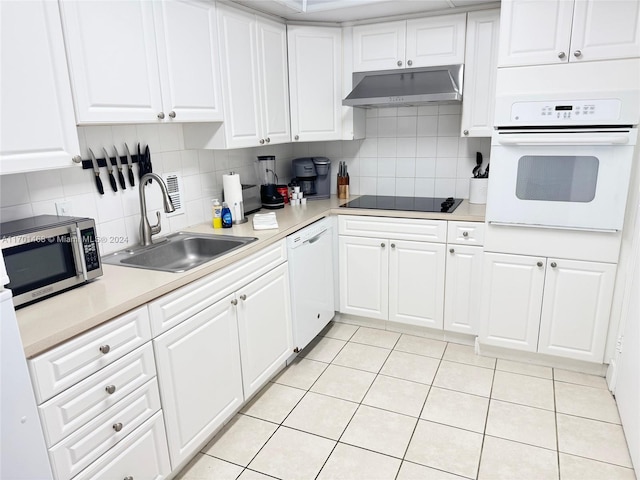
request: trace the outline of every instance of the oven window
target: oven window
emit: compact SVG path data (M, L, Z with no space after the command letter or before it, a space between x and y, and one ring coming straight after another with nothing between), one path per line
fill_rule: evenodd
M72 277L76 276L75 265L71 241L67 234L59 237L17 246L3 250L4 261L11 281L6 287L12 289L14 296Z
M526 200L552 201L565 202L591 202L595 196L599 165L599 160L593 156L556 156L528 155L520 158L518 162L516 189L517 199Z

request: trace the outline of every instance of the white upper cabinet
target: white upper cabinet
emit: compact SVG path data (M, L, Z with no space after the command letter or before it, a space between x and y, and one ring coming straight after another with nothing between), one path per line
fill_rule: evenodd
M459 64L464 62L465 35L466 13L416 19L359 26L353 27L353 68L354 72L380 70L389 70L399 68L412 68L438 65Z
M504 0L501 5L501 20L499 66L534 65L635 57L640 56L640 2L622 0Z
M289 79L290 84L292 136L295 141L313 141L338 140L342 138L342 102L341 80L342 72L342 45L340 28L306 26L288 26Z
M59 12L56 3L44 0L24 2L0 2L1 21L0 34L2 80L0 84L0 174L4 174L73 166L72 157L80 153L65 55Z
M154 8L163 109L166 119L183 122L190 121L223 121L223 111L219 88L219 77L216 10L213 3L190 0L153 2Z
M468 13L466 38L464 94L463 99L461 125L462 136L477 137L490 137L493 131L493 122L495 98L499 40L500 11L496 9L484 11L472 12Z
M222 118L216 77L215 24L215 6L193 0L173 0L162 2L151 2L136 0L89 2L61 0L60 4L77 119L79 124L114 123L138 123L164 121L216 121Z

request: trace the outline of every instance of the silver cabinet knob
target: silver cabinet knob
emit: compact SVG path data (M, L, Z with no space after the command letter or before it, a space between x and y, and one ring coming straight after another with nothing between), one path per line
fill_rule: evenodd
M158 113L157 118L159 119L163 119L165 118L165 114L163 112L159 112L161 113Z
M270 139L268 136L266 139L266 143L270 143Z
M462 235L464 236L462 237L467 237L469 236L469 232L467 231L463 231Z
M400 60L397 61L397 66L402 66L403 62Z
M565 52L561 51L557 54L558 58L562 59L566 57L566 56Z
M260 139L259 142L262 146L265 142L265 141L264 139Z
M407 63L408 66L412 66L413 63L412 60L408 60Z
M235 306L235 304L236 306L238 302L237 299L232 299L231 302L231 304Z
M117 432L120 432L122 430L123 426L123 424L119 422L114 424L113 424L112 428Z
M455 254L455 250L454 248L450 248L449 251L449 252L453 254L454 252Z
M390 245L392 249L396 248L396 245L393 243Z
M100 346L99 349L101 353L106 354L110 351L110 346L107 344Z
M463 133L465 136L469 135L469 130L466 130L466 128L463 132Z
M383 248L385 248L385 246L386 246L384 242L379 245Z
M108 394L113 394L116 390L116 386L114 385L108 385L105 389Z
M239 298L243 301L245 301L247 299L247 295L245 294L241 294Z
M539 267L543 267L543 262L539 261L537 263L538 268Z
M556 268L557 267L557 263L555 262L551 262L550 266L553 268Z
M577 58L578 58L582 56L582 54L581 50L577 50L572 54Z
M77 155L72 157L72 161L75 163L81 163L82 161L82 157L79 155Z
M295 135L294 140L297 140L295 141L299 140L299 135Z
M172 118L176 118L176 114L175 111L172 111L169 113L169 117Z

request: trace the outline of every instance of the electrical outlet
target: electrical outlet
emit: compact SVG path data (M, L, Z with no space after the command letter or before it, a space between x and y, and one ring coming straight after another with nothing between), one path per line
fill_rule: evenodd
M57 202L55 203L57 215L62 216L71 216L72 214L72 209L71 202L65 201L63 202Z

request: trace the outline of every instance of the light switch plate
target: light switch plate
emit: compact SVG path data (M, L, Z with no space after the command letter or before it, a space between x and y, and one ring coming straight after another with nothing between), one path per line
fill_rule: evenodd
M55 203L57 215L62 216L71 216L72 214L72 207L71 202L67 201L63 201L65 202L57 202Z

